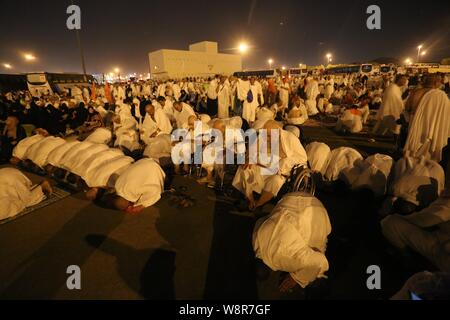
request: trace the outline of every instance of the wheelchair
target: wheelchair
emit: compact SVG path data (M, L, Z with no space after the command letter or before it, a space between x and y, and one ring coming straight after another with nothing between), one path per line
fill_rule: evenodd
M295 165L291 170L290 174L277 196L277 200L281 200L283 196L289 193L296 192L302 192L310 194L314 196L316 191L316 184L314 176L314 172L310 169L308 165Z

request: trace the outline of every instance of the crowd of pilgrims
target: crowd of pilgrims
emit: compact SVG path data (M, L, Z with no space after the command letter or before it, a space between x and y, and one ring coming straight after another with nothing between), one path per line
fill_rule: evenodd
M355 75L333 76L316 76L309 74L301 77L245 78L218 76L208 79L196 78L162 81L157 80L76 87L58 94L33 96L27 91L3 93L0 97L1 141L1 160L15 165L0 169L0 219L9 218L45 199L53 190L47 179L37 187L18 169L45 173L59 181L64 180L84 190L89 200L100 200L114 208L130 213L136 213L156 203L170 183L172 175L185 175L191 173L192 144L195 122L202 122L202 135L210 128L224 133L230 129L276 130L279 134L279 168L274 174L263 174L265 163L235 165L231 182L238 208L254 211L280 197L279 193L295 168L308 168L314 172L314 179L328 185L345 186L351 190L367 189L376 197L385 199L380 211L382 234L406 258L410 252L419 253L442 272L450 272L450 204L448 139L450 135L449 78L443 75L410 76L395 74L376 79ZM325 253L331 226L327 211L319 199L306 192L284 194L270 215L258 220L252 237L255 254L269 269L287 271L288 275L281 285L282 290L288 290L298 284L303 288L326 276L329 266ZM369 138L384 135L395 137L396 154L374 154L364 158L359 151L349 147L331 148L323 142L314 141L307 144L303 130L309 119L317 121L333 119L335 130L356 134L364 131ZM435 284L448 285L448 275L426 273L417 276L435 285L432 290L417 287L415 280L410 281L399 295L403 297L414 285L423 297L434 298L433 293L443 291ZM199 183L214 187L218 178L224 180L224 165L216 162L212 161L201 165L204 172L196 177ZM172 139L174 129L184 129L185 136ZM212 142L202 136L204 153ZM236 145L233 153L248 153L248 146L242 151ZM173 164L174 156L182 160Z

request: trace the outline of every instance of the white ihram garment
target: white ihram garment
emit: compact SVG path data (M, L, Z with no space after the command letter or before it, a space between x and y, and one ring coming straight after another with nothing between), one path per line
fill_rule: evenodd
M421 156L425 156L425 158L434 160L439 162L442 158L442 150L447 144L448 139L450 136L450 102L444 91L433 89L426 93L421 100L409 129L408 137L404 148L405 152L409 152L413 156L417 157Z
M157 162L151 159L143 159L130 166L120 175L115 184L116 194L131 202L136 206L150 207L158 201L161 197L161 195L164 190L164 184L165 174Z
M331 154L331 150L327 144L323 143L317 142L313 142L308 144L305 149L307 154L308 160L310 167L313 171L319 172L323 175L325 175L329 162Z
M28 137L22 140L17 144L13 150L12 156L22 160L25 154L29 147L45 138L44 137L44 136L37 134L30 137Z
M64 139L57 137L50 136L45 138L34 144L28 148L25 154L24 159L28 159L41 168L44 168L48 163L48 157L51 152L58 147L63 145L67 142Z
M26 208L37 204L44 200L45 196L40 186L33 188L32 182L22 173L18 170L13 168L4 168L0 170L0 221L7 218L13 217L15 216Z
M292 277L303 289L318 278L324 278L329 266L325 253L327 245L327 238L331 231L331 224L326 210L320 201L311 195L299 192L286 195L276 206L269 217L260 219L256 224L253 234L253 246L256 256L274 271L280 271L289 272Z
M104 161L94 167L89 169L88 173L84 175L86 184L90 187L110 188L114 188L116 182L118 178L134 161L131 157L125 156L119 156L113 158L109 160Z
M354 149L346 147L343 147L335 149L331 152L329 163L324 178L329 181L334 181L338 179L340 174L344 169L353 167L356 160L362 160L363 158L359 152Z

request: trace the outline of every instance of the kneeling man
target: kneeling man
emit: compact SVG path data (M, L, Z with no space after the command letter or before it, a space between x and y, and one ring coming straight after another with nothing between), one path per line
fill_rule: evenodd
M281 287L282 291L291 289L298 284L304 288L317 279L324 278L329 266L325 253L327 245L327 238L331 232L331 224L326 210L320 201L312 195L301 192L286 194L269 216L260 219L256 224L253 234L253 247L257 258L261 259L270 268L275 271L289 272L289 276L284 281Z

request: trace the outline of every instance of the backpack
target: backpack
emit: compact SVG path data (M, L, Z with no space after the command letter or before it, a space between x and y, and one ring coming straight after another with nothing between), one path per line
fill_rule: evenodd
M254 98L251 89L250 89L247 94L247 101L248 103L252 103Z

